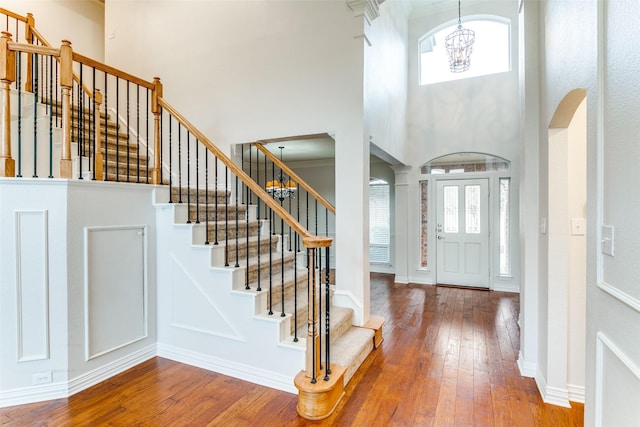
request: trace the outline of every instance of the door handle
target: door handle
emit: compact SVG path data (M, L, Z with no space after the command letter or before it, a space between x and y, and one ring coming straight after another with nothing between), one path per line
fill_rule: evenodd
M439 236L436 237L441 240L441 239L445 239L445 237L439 235Z

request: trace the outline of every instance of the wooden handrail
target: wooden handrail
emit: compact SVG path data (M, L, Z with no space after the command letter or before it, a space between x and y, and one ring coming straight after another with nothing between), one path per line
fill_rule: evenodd
M334 215L336 214L335 207L329 202L292 170L272 153L264 147L263 143L257 142L254 144L260 151L289 176L292 180L300 185L310 194L315 198L330 212Z
M302 236L305 247L326 247L331 245L332 238L321 236L314 236L288 212L278 203L257 183L217 147L201 132L183 116L171 106L162 98L159 98L158 102L161 107L166 110L173 116L211 152L235 175L265 203L270 208L288 224L293 229Z
M11 42L7 44L10 50L36 54L53 56L59 58L60 54L60 50L49 46L39 46L31 44L23 43Z
M3 14L15 19L19 20L26 23L27 21L27 17L24 17L16 13L0 7L0 14Z
M154 83L125 72L88 57L75 52L73 54L73 60L87 66L96 68L98 70L112 75L119 78L126 80L144 87L148 89L153 90L155 87Z

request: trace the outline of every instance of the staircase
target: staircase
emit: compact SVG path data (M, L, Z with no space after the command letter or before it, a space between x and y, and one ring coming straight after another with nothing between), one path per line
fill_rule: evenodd
M245 327L235 328L236 338L247 342L237 347L235 375L249 380L254 369L247 366L251 363L258 369L269 372L265 377L277 378L281 383L257 380L261 383L294 392L293 377L304 368L304 359L308 309L307 286L308 271L306 267L304 250L298 253L283 249L280 235L269 235L266 221L255 218L255 210L247 206L233 203L229 191L209 191L208 198L204 191L171 188L171 200L184 203L161 203L157 205L161 220L169 224L158 224L158 237L161 246L167 245L171 267L165 264L166 274L160 273L167 280L159 279L159 294L184 292L179 301L161 298L167 305L159 310L180 311L174 304L186 305L192 308L191 318L208 319L225 318L231 326L231 318L238 318ZM159 350L159 355L223 372L231 372L223 366L216 365L227 350L223 330L210 330L199 335L192 332L216 327L211 325L191 323L181 313L171 324L159 325ZM351 309L330 305L331 363L345 368L342 386L346 385L374 347L374 329L353 326L353 313ZM319 326L324 329L325 288L323 283ZM184 276L174 274L176 269L190 270ZM214 304L199 304L198 299L211 299ZM272 338L270 344L262 344L266 333ZM324 358L325 345L323 341L321 352ZM284 365L276 359L290 361ZM204 231L209 217L208 232ZM200 205L196 209L196 196Z

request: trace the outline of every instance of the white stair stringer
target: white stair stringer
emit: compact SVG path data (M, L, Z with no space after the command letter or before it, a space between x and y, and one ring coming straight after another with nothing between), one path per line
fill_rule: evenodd
M244 283L245 268L212 267L213 253L220 249L203 244L204 224L186 224L187 204L156 203L157 293L157 318L158 356L167 358L281 390L295 393L294 378L304 367L305 349L303 340L296 343L288 341L291 316L266 315L265 306L266 292L238 290L237 283ZM164 199L165 194L160 191L155 200Z

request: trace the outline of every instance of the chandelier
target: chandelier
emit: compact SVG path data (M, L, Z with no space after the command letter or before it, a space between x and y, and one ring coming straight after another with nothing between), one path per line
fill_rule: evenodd
M475 40L475 32L472 30L463 28L461 24L460 0L458 2L458 14L459 16L457 29L445 38L445 45L449 60L449 67L451 72L455 73L467 71L470 67L470 56L472 52L472 47Z
M275 179L271 181L267 181L265 188L268 193L281 201L288 197L294 197L297 189L297 185L294 181L289 179L281 170L278 174ZM284 148L283 146L280 146L280 160L282 164L282 152Z

